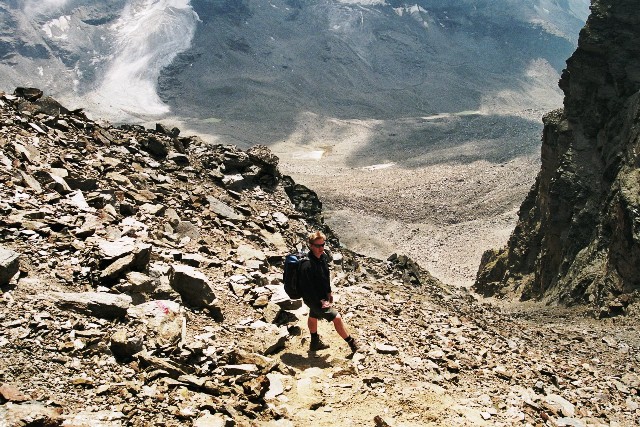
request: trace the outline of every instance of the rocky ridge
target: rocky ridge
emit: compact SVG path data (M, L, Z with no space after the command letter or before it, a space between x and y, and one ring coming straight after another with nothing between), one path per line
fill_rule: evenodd
M638 127L640 120L640 75L639 26L640 6L636 1L593 1L589 18L579 37L579 47L568 61L559 84L565 95L564 108L545 115L542 151L542 168L533 187L520 209L519 220L506 248L485 253L479 271L475 289L486 295L513 294L523 299L540 298L567 303L589 304L604 316L618 314L634 300L640 287L640 198Z
M0 94L0 286L0 421L3 426L123 426L335 425L337 417L346 425L452 425L631 426L640 415L637 324L633 317L594 322L579 313L500 308L477 301L472 294L443 284L404 255L395 255L384 261L367 258L340 247L337 237L322 224L321 204L313 191L278 173L278 159L260 145L243 152L235 147L208 144L195 137L183 137L177 128L99 125L79 111L70 111L35 88ZM326 230L333 253L334 287L339 308L364 348L350 358L345 346L324 323L321 330L333 348L309 354L304 308L284 296L280 282L282 259L314 228Z

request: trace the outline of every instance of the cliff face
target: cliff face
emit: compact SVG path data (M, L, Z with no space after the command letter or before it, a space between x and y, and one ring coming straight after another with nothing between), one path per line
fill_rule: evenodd
M535 183L520 209L518 223L505 248L488 252L483 256L475 285L476 290L486 295L513 293L523 299L541 298L568 303L594 303L606 311L628 304L628 295L640 288L640 94L640 3L633 1L596 0L592 3L590 16L579 38L578 48L568 61L559 84L564 93L564 108L549 113L543 118L542 167Z

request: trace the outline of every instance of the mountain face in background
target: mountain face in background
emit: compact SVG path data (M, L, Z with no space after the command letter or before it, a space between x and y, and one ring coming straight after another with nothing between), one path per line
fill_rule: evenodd
M85 107L90 114L114 121L156 120L175 116L202 132L222 134L237 144L269 143L283 138L303 111L338 118L393 118L472 110L504 110L549 107L539 103L546 98L551 105L559 99L554 85L565 61L575 49L575 39L587 16L587 0L483 1L428 1L326 0L310 1L288 0L120 0L105 2L81 0L11 1L0 4L0 83L7 91L18 85L39 87L64 102Z
M640 59L640 2L602 0L593 3L591 16L580 36L579 47L567 62L568 66L559 84L565 94L564 108L545 115L542 151L542 168L530 193L520 208L519 221L505 249L486 253L478 275L477 290L486 294L514 293L525 299L536 297L567 302L592 303L603 308L603 314L612 314L628 304L631 296L640 289Z

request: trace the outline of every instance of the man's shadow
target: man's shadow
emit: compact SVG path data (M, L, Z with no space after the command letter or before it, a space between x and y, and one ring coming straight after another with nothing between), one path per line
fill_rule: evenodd
M308 351L306 356L300 354L288 352L281 355L282 362L289 366L302 370L314 367L324 369L332 367L328 360L331 354L319 354L316 352Z

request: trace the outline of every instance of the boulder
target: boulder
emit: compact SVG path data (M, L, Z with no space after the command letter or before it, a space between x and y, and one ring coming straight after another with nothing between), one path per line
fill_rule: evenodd
M173 267L170 277L170 284L173 289L180 294L184 303L197 308L206 308L213 304L216 298L208 278L201 272L192 267L185 265L176 264Z
M254 330L253 351L257 352L264 355L270 355L276 353L284 348L289 335L287 328L283 326L279 327L275 325L262 322L256 322L251 326Z
M20 255L16 252L12 250L0 246L0 286L3 286L9 283L10 280L18 273L19 269L19 261Z
M98 292L69 293L55 292L51 294L56 304L62 308L72 310L80 313L87 314L100 318L111 319L120 318L124 318L132 301L131 297L127 295L120 295Z
M19 404L15 404L10 402L0 407L0 419L3 426L35 426L52 427L61 425L63 408L59 407L49 407L41 403L34 402L30 402Z
M110 346L112 352L116 357L123 358L128 358L143 350L143 339L139 336L131 336L126 329L119 329L111 335Z

